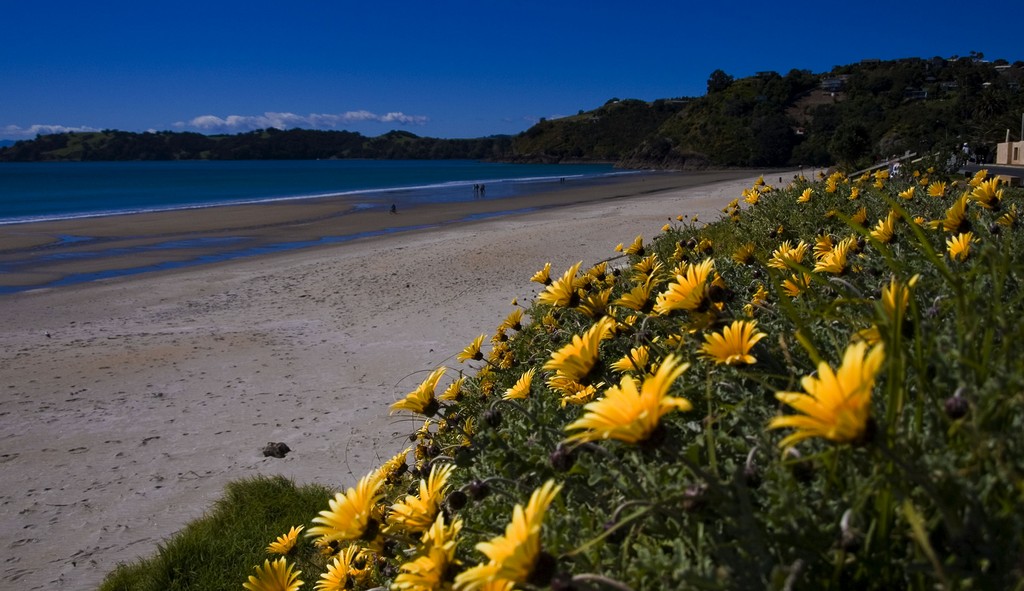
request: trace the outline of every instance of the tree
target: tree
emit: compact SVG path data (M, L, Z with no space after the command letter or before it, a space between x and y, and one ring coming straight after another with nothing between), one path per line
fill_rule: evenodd
M853 167L858 161L869 153L871 145L870 133L864 126L857 123L844 122L837 128L829 145L829 150L838 162L848 167Z
M707 94L712 94L726 90L733 83L734 78L720 69L717 69L711 73L707 82Z

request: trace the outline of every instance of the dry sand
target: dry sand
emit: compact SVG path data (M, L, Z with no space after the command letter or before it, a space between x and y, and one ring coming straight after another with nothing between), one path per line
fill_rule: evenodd
M581 259L588 265L615 255L612 248L640 233L649 238L676 214L699 214L703 220L718 219L720 209L754 181L755 177L645 194L651 187L633 186L635 196L593 201L528 213L203 266L0 296L0 528L4 532L0 589L95 589L115 564L151 555L159 543L212 506L228 481L250 476L282 474L300 481L346 487L404 445L416 421L387 415L388 404L403 396L439 365L459 366L452 357L480 333L490 333L509 311L513 296L526 303L537 290L527 279L547 261L557 273ZM260 450L269 441L284 442L293 450L285 459L264 458ZM765 172L770 181L793 173ZM104 220L93 220L92 227L102 232Z

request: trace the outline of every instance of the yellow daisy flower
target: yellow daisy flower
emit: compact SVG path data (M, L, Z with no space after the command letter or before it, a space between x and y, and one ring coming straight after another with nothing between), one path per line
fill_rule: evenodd
M551 284L550 274L551 268L551 263L547 262L541 270L537 272L531 277L530 281L539 283L546 286Z
M456 578L454 587L456 591L478 591L493 583L513 585L527 583L541 553L541 533L544 516L562 487L550 479L533 492L525 508L518 504L514 508L511 522L507 525L504 535L477 544L475 548L487 557L489 561L461 572Z
M977 187L983 182L984 182L988 175L988 169L982 169L977 171L969 182L970 187Z
M840 241L831 252L824 254L814 267L814 272L819 273L828 273L840 275L846 272L849 254L854 242L849 238Z
M852 201L858 199L860 195L860 187L852 187L848 199Z
M455 401L459 399L462 393L462 388L465 382L466 378L465 376L461 376L450 384L448 386L438 398L445 401Z
M838 443L856 443L862 441L868 433L868 426L871 410L871 396L876 377L884 361L884 345L878 344L868 352L866 343L860 342L847 346L841 366L835 372L825 361L819 364L816 376L805 376L801 382L804 392L776 392L776 399L796 410L798 414L777 417L771 420L768 429L795 428L794 432L782 439L780 447L789 447L807 438L820 437Z
M551 284L541 293L537 297L537 301L542 304L563 307L573 307L579 303L579 296L576 290L576 275L582 263L582 260L568 269L561 278Z
M634 287L628 292L624 294L618 299L614 301L614 305L641 312L648 313L653 307L654 301L650 298L655 286L652 281L645 281Z
M388 482L390 483L406 472L407 468L407 456L412 448L408 448L393 456L382 465L379 471L380 475Z
M447 578L455 563L456 538L462 529L462 519L455 519L450 526L444 526L444 516L439 514L434 523L423 535L417 557L401 565L391 589L398 591L427 591L451 589L451 581Z
M998 188L999 182L999 178L994 178L987 181L983 181L976 186L970 194L970 198L986 209L998 209L1003 197L1003 190Z
M280 536L266 548L267 553L285 555L289 553L295 545L299 534L305 527L301 525L291 527L288 533Z
M483 359L481 348L486 335L485 334L481 334L458 354L456 356L456 360L460 362L471 361L469 360L477 361Z
M900 283L895 276L891 277L889 284L881 290L881 302L883 310L889 319L896 321L904 316L909 303L910 290L916 283L921 275L915 275L905 284Z
M406 495L404 499L392 505L387 517L388 523L388 531L395 530L414 533L426 531L434 522L438 515L440 507L448 488L447 482L454 469L454 464L438 464L434 463L426 480L420 478L418 496Z
M610 336L615 324L614 318L604 317L593 325L582 335L574 335L571 342L553 353L542 369L554 371L558 374L577 382L582 382L597 362L599 354L599 346L602 341Z
M524 399L529 397L532 381L535 374L536 368L531 368L522 374L513 387L509 388L505 393L503 399Z
M915 193L916 187L912 186L907 189L898 193L898 196L905 200L912 200Z
M895 211L890 211L885 219L879 221L870 233L871 236L882 243L888 243L892 241L895 231L895 226L898 216Z
M809 244L801 240L795 247L790 240L786 240L774 251L772 257L767 264L770 267L784 270L788 268L793 264L798 264L802 263Z
M717 364L738 365L754 364L758 360L748 352L756 343L767 335L757 330L757 322L753 321L736 320L728 326L724 327L722 333L714 333L705 335L705 342L701 348L701 353L712 360Z
M315 586L315 591L345 591L351 588L350 581L359 570L354 567L354 563L361 551L358 546L350 545L337 554L331 562L327 564L326 569L321 575Z
M853 214L850 219L854 223L859 225L863 225L867 218L867 211L866 207L862 207Z
M308 530L306 536L320 537L323 542L355 540L365 536L371 539L375 537L379 526L373 515L376 503L384 496L380 489L383 483L382 475L378 472L372 472L362 478L356 487L349 487L345 493L336 493L335 497L329 501L329 510L321 511L312 523L321 524Z
M947 183L943 181L937 181L930 184L927 189L927 194L932 197L944 197L946 193L947 187Z
M708 292L708 278L714 269L714 260L709 258L698 264L688 266L685 276L679 273L675 276L676 281L669 284L667 290L657 296L654 308L655 314L666 315L675 310L695 311L701 309L709 303Z
M813 192L811 188L806 188L797 199L797 203L806 203L810 202L813 195Z
M447 368L441 367L433 372L414 390L403 399L391 405L390 410L393 413L401 410L405 410L431 417L437 412L439 405L435 397L435 390L437 383Z
M970 254L971 244L975 241L973 232L964 232L946 240L947 247L950 257L954 260L962 262L966 260Z
M566 427L566 431L579 431L567 437L567 441L598 441L604 439L615 439L631 444L636 444L647 440L659 425L662 416L675 410L691 410L692 406L686 398L668 396L668 392L677 378L688 369L689 364L681 363L679 358L671 355L663 360L655 375L645 378L639 388L633 377L623 375L619 386L609 387L603 398L586 404L583 416Z
M610 365L611 369L623 374L628 373L641 374L646 373L650 358L649 346L643 345L631 348L629 353Z
M932 227L941 227L944 231L952 233L959 233L964 232L970 229L970 223L966 215L969 193L965 192L957 200L947 211L945 217L941 220L932 223Z
M751 265L755 260L754 255L757 247L752 243L747 243L737 248L732 255L732 260L738 264L745 265Z
M784 293L792 298L796 298L809 288L811 281L811 276L805 272L801 274L795 274L783 281L782 288Z
M294 565L288 563L285 557L281 557L273 562L267 559L262 567L258 566L254 567L256 574L248 576L248 581L243 583L243 587L250 591L296 591L305 583L298 578L302 571L294 571Z

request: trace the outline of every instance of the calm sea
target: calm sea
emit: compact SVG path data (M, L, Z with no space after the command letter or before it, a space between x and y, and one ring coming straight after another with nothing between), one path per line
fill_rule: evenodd
M114 214L190 208L235 203L247 203L335 195L353 195L359 204L369 207L473 200L473 184L484 184L486 199L516 196L548 190L563 179L570 179L574 186L622 173L607 165L534 165L487 163L472 161L405 161L331 160L323 161L210 161L55 163L0 163L0 224Z

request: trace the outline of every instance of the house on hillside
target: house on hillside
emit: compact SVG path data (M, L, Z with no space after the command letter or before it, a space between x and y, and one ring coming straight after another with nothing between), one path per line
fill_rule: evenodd
M997 143L997 152L995 164L1015 166L1024 166L1024 141L1012 142Z

